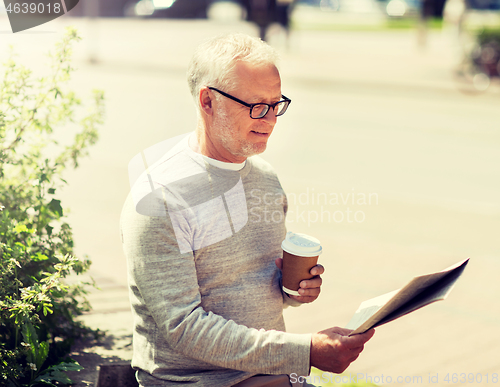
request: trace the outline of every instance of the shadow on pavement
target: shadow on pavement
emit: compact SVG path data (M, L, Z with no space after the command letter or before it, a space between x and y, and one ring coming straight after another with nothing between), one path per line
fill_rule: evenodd
M121 350L131 349L132 343L132 335L116 336L112 334L107 334L99 340L89 340L75 345L71 354L71 358L78 362L84 369L80 371L67 372L68 377L74 382L73 387L93 386L104 387L116 386L127 387L138 386L134 376L135 372L130 365L130 360L114 355L109 355L105 352L121 353Z

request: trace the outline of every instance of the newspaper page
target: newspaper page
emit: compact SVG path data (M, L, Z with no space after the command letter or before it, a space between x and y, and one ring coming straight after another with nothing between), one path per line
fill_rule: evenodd
M434 302L445 299L451 291L455 283L463 272L470 258L468 258L440 272L414 277L407 285L402 288L362 302L346 327L353 330L350 335L362 333L374 327L382 325Z

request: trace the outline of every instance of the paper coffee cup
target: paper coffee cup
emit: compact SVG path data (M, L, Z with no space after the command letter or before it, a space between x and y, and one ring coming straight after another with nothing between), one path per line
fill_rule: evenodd
M311 268L317 264L318 256L322 253L322 248L319 240L305 234L288 232L285 239L282 243L283 255L282 282L282 287L283 291L289 294L299 296L298 290L300 282L305 279L309 279L313 277L310 273Z

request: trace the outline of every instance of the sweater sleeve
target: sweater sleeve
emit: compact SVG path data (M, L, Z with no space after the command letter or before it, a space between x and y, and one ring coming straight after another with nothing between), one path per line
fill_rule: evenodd
M289 374L308 375L311 338L311 334L295 334L279 331L250 328L203 309L201 296L198 285L196 263L193 252L180 253L175 233L168 217L155 217L138 215L131 207L122 219L122 231L124 247L129 264L131 282L143 305L136 309L151 315L156 326L148 326L143 329L157 329L163 340L156 342L187 357L219 367L264 374Z

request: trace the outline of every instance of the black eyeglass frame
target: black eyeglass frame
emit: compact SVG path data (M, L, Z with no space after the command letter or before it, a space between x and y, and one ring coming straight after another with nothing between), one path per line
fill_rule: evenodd
M260 119L264 117L268 113L270 108L272 108L274 113L275 107L281 103L287 102L286 106L280 114L275 114L276 117L283 115L286 111L292 100L283 95L281 95L283 99L273 104L260 103L250 104L243 101L235 97L216 88L212 87L207 87L211 90L216 91L222 95L249 108L250 108L250 118L255 119ZM262 114L258 117L252 117L253 108L258 105L264 105L267 107Z

